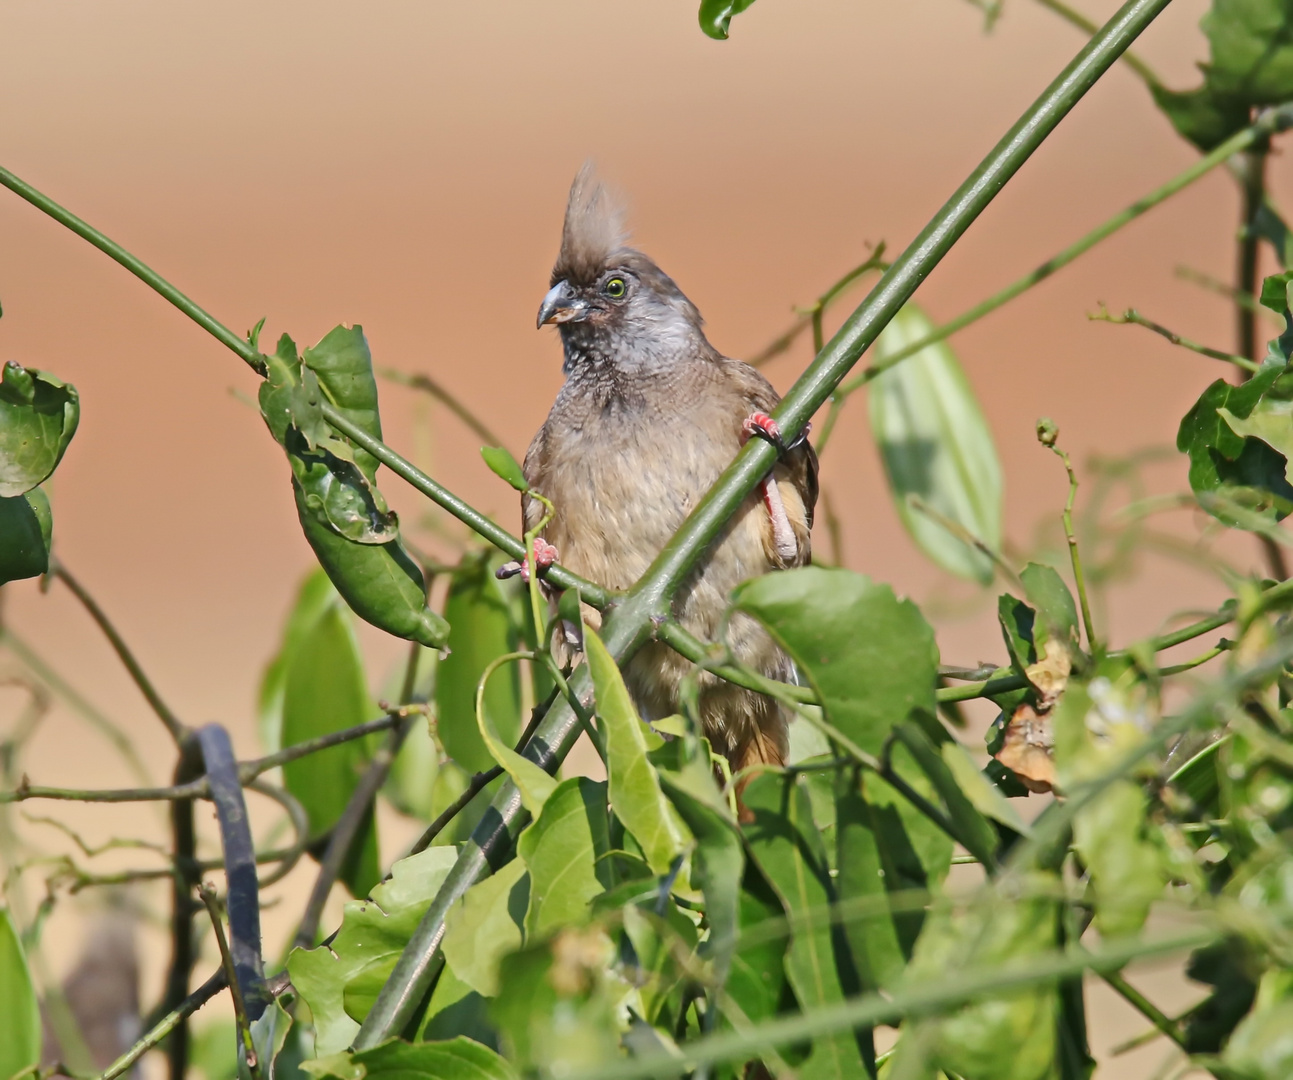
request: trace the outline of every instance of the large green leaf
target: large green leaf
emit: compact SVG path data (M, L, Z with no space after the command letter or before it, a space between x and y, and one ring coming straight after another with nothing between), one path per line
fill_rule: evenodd
M1293 10L1287 0L1214 0L1200 24L1210 43L1210 61L1202 65L1204 84L1190 91L1176 92L1157 85L1152 87L1156 101L1180 133L1201 149L1208 151L1248 124L1253 106L1281 104L1293 98Z
M656 770L648 758L644 725L636 713L621 674L599 637L587 627L584 634L587 659L595 689L597 710L606 744L609 795L615 814L637 841L652 871L658 875L667 875L688 839L687 831L663 793Z
M39 576L47 571L52 535L52 518L48 498L42 487L35 487L21 495L0 498L0 586L9 581Z
M878 755L894 727L916 710L934 716L938 654L933 632L913 603L896 598L891 588L848 570L807 567L756 578L740 586L733 595L734 605L761 621L788 652L819 694L828 721L866 752Z
M0 905L0 1002L4 1003L0 1011L0 1077L7 1078L39 1064L42 1044L42 1033L39 1007L18 931L6 906Z
M261 410L271 434L285 449L292 471L293 492L302 530L325 571L352 610L364 620L389 633L436 648L444 647L449 625L426 606L424 576L399 542L397 522L375 484L376 460L350 442L333 434L321 412L325 399L365 432L380 439L376 392L367 345L360 328L337 327L301 359L291 338L283 334L274 355L267 357L268 375L259 392Z
M483 996L492 997L498 993L498 967L502 957L521 948L525 918L529 899L529 886L525 861L517 858L470 888L446 916L442 949L447 963L461 981Z
M1245 1080L1280 1080L1293 1075L1293 998L1285 998L1256 1008L1238 1025L1225 1049L1223 1060L1236 1077L1241 1077Z
M964 373L946 341L922 349L874 378L869 388L870 422L899 516L914 540L936 564L956 575L989 584L995 572L990 558L936 519L941 515L996 551L1000 547L1003 528L1003 484L1002 471L991 432ZM880 364L935 331L934 325L920 309L909 303L895 316L875 342L875 360ZM922 512L920 503L935 513Z
M745 788L742 801L755 820L744 827L749 854L778 895L787 913L795 918L795 930L785 958L785 972L804 1012L838 1003L846 996L842 976L856 982L847 948L837 954L835 933L828 908L836 899L820 837L813 822L809 797L801 781L793 777L765 773L756 776ZM862 1051L852 1032L815 1038L811 1055L797 1071L804 1080L827 1078L851 1080L874 1070L863 1065Z
M79 399L75 388L46 372L25 368L13 361L7 361L0 370L0 497L5 498L21 495L40 484L52 474L70 443L79 422Z
M294 987L309 1005L316 1031L316 1056L325 1056L344 1050L350 1043L410 937L457 858L455 849L433 846L420 853L394 863L390 878L373 889L371 900L346 902L341 929L330 944L310 950L294 949L286 964Z
M1021 990L981 998L942 1019L905 1025L894 1065L895 1075L925 1075L916 1062L975 1080L1050 1080L1054 1075L1057 1003L1055 988L1034 986ZM948 904L935 907L904 978L911 986L935 984L949 972L988 970L1055 948L1058 910L1050 896L1061 887L1055 876L1037 874L1019 880L1009 896L980 896L965 913L953 915Z
M494 760L478 731L475 712L477 687L487 666L499 657L518 649L518 635L510 616L508 600L493 573L488 554L483 552L468 556L454 572L445 611L451 627L448 642L450 653L440 664L437 676L436 695L439 735L447 753L470 773L491 769ZM509 664L491 674L484 696L484 711L489 725L511 747L520 735L520 681L518 664Z
M1293 509L1293 488L1286 475L1288 464L1283 454L1263 439L1269 425L1287 413L1293 394L1293 373L1282 365L1267 364L1250 380L1237 386L1220 379L1209 386L1181 422L1177 439L1177 448L1190 456L1189 481L1204 508L1226 524L1244 528L1247 516L1231 509L1236 506L1266 521L1279 521Z
M573 777L559 784L543 805L542 812L518 839L518 854L530 872L530 894L525 926L528 935L536 938L563 926L578 925L586 919L590 902L610 884L608 863L598 860L610 850L606 784L583 777Z
M509 1058L519 1069L535 1069L540 1076L556 1077L584 1069L593 1070L620 1057L621 1004L631 988L612 969L615 953L614 944L598 926L562 930L554 939L535 943L503 959L499 995L490 1001L489 1010Z
M282 711L282 740L285 747L369 721L374 711L354 631L345 610L335 604L324 609L308 632L303 634L285 669ZM308 816L312 837L321 837L338 822L371 755L366 740L356 740L292 761L283 766L285 787L300 801ZM340 876L354 896L363 896L381 878L376 826L370 812Z
M311 1063L311 1072L320 1077L336 1077L340 1080L487 1080L518 1080L518 1075L508 1063L491 1049L466 1037L461 1036L447 1040L412 1044L394 1039L367 1050L351 1054L338 1054L324 1061Z
M260 735L264 750L270 754L282 747L282 715L284 691L289 663L317 623L324 611L338 602L338 594L326 574L316 567L303 578L285 624L280 649L266 667L260 683L257 706Z

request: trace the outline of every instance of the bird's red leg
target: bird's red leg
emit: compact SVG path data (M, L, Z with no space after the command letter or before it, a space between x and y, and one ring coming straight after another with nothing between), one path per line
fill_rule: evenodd
M779 488L773 476L770 472L761 482L762 497L771 522L774 547L779 557L786 562L792 561L798 553L798 542L785 510ZM744 440L753 436L766 439L783 452L787 449L783 441L780 427L774 419L762 412L755 412L744 420L742 430ZM807 427L801 439L807 436Z
M558 549L540 537L536 537L534 541L535 564L540 573L556 563L559 559ZM522 560L509 562L500 566L496 572L496 577L501 580L515 576L519 574L525 582L529 581L530 570L527 558Z

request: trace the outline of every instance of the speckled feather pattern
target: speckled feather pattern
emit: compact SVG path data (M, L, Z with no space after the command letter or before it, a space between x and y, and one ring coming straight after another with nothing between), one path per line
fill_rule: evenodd
M700 315L678 288L648 257L624 246L615 208L585 169L575 181L553 282L567 281L592 308L588 318L561 324L567 379L525 458L526 479L553 503L556 512L543 537L558 548L562 565L616 591L632 586L742 446L742 422L755 411L770 412L779 400L771 385L751 366L719 355L704 337ZM816 496L816 459L806 443L787 454L773 472L795 540L794 554L778 550L767 510L758 491L750 495L675 598L675 614L689 631L705 640L724 639L743 662L770 677L788 679L792 664L757 623L737 612L724 621L729 593L740 582L768 571L809 562L812 514ZM737 769L759 761L784 762L787 718L781 706L765 697L703 674L701 682L701 717L711 741ZM679 688L693 665L661 643L643 648L626 667L626 680L644 718L655 719L678 711ZM608 273L629 281L628 295L616 304L599 294ZM536 500L522 499L527 529L543 515ZM590 625L598 626L597 612L588 611Z

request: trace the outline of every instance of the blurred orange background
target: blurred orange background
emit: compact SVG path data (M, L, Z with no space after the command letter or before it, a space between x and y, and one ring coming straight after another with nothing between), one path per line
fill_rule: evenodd
M378 365L431 373L522 453L562 379L555 333L534 331L572 174L589 156L628 198L634 235L704 311L713 343L731 356L753 355L880 239L898 252L1083 42L1083 35L1035 3L1011 0L992 34L966 0L763 0L736 20L728 43L702 36L692 0L664 3L226 2L218 6L13 0L2 7L0 162L114 238L240 334L267 315L265 335L312 343L339 321L364 325ZM0 192L0 358L51 370L81 391L82 425L52 485L57 552L105 607L175 710L191 724L216 719L231 728L240 757L256 756L254 692L299 579L313 561L295 522L285 462L248 402L256 380L233 355L104 256L11 194ZM1043 515L1054 523L1067 491L1060 466L1033 438L1036 417L1052 415L1076 462L1173 442L1180 416L1222 367L1137 329L1087 321L1099 302L1138 309L1185 335L1228 349L1235 339L1230 304L1173 275L1180 264L1230 279L1239 202L1234 182L1220 169L953 342L994 429L1007 475L1007 535L1023 550ZM918 300L936 320L957 315L1196 160L1125 65L1117 67L1078 106L920 290ZM823 461L823 478L842 523L847 563L922 601L939 628L944 661L970 664L1002 655L989 605L933 568L908 541L891 506L857 395ZM64 589L25 582L4 589L4 619L136 738L160 781L170 767L169 745L102 639ZM441 406L388 383L382 389L387 439L476 506L515 527L516 497L480 463L477 439ZM1152 632L1173 609L1215 606L1221 586L1176 561L1149 559L1099 616L1114 643ZM61 707L46 723L24 763L34 782L100 788L128 783L128 774L100 740ZM1195 85L1204 0L1177 0L1135 47L1172 87ZM93 841L156 827L151 808L58 808ZM76 903L65 903L45 936L52 964L65 965L77 946ZM1104 1048L1143 1027L1128 1009L1098 1011L1092 1037ZM783 392L810 357L804 341L766 370ZM1163 1054L1152 1047L1101 1076L1143 1075ZM1163 491L1185 488L1185 459L1173 457L1155 473ZM365 633L376 682L399 648ZM412 523L420 502L388 474L383 488ZM269 915L267 951L274 954L293 912ZM1290 170L1277 155L1270 181L1276 198L1290 191ZM1256 545L1242 539L1229 547L1240 565L1258 566ZM163 941L150 941L148 992L155 990ZM1191 993L1166 972L1167 1005ZM1112 14L1113 0L1086 0L1091 18ZM388 858L409 831L386 833Z

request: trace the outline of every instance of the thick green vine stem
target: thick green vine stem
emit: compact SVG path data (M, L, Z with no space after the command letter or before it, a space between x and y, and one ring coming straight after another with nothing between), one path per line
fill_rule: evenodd
M776 417L788 439L794 438L943 256L1061 120L1171 0L1128 0L1032 105L894 263L796 383L778 408ZM406 947L354 1041L356 1049L369 1048L401 1032L413 1021L443 961L439 951L447 912L474 882L505 860L525 816L517 790L510 782L501 789ZM653 621L668 616L670 600L733 513L773 464L777 450L763 440L751 440L689 517L635 587L611 607L603 629L605 643L614 660L622 664L651 634ZM527 747L525 755L551 771L566 754L580 729L574 711L563 701L549 714ZM572 681L572 691L582 699L590 682L582 667Z

